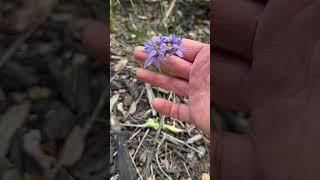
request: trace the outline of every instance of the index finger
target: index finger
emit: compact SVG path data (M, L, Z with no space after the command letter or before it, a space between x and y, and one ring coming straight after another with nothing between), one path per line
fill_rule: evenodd
M182 39L181 43L181 47L187 50L184 52L184 56L183 58L188 61L193 62L198 53L200 52L203 47L208 46L208 44L203 43L196 41L188 39Z

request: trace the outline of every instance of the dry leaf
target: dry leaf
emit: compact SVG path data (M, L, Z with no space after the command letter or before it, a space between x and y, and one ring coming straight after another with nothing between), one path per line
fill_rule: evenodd
M115 104L118 100L119 96L119 94L115 94L117 95L112 96L110 100L110 113L111 113L113 108Z
M170 167L169 161L165 159L163 161L161 158L160 162L161 160L161 165L163 165L167 171L168 169L169 171L169 165Z
M128 114L132 114L136 112L137 106L137 102L133 102L130 107L128 113Z
M63 147L62 153L60 154L59 161L60 164L68 166L72 166L75 163L80 159L85 146L84 141L84 132L82 128L78 126L75 126L72 131L69 135Z

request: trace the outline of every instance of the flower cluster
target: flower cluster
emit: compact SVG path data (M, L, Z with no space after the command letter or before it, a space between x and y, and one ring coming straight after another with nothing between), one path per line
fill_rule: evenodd
M169 37L160 36L156 36L148 40L144 43L145 48L144 52L148 55L147 59L145 61L144 67L146 67L154 63L159 70L160 68L160 61L164 60L166 56L167 57L175 54L179 56L179 57L183 57L183 54L185 50L180 46L181 44L181 38L173 33L169 35Z

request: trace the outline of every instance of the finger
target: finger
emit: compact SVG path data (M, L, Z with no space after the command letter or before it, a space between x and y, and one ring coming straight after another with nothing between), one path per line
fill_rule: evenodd
M158 86L164 89L170 90L178 94L179 95L187 97L188 95L188 82L180 79L168 76L162 75L158 73L155 73L151 71L141 68L140 68L136 70L136 74L137 78L141 80L156 86Z
M164 69L169 71L173 75L187 80L189 79L189 75L192 64L190 62L186 61L183 59L176 56L171 56L160 62L161 66L161 69L165 68ZM133 54L136 59L143 62L147 57L147 56L143 51L143 47L139 46L139 47L134 48Z
M232 51L248 58L252 57L251 53L252 45L254 39L258 18L264 8L263 4L256 1L248 0L224 0L222 1L216 1L213 7L214 21L213 26L214 36L215 42L217 47Z
M196 41L188 39L182 39L181 43L181 47L185 49L187 49L186 50L183 55L184 55L183 58L188 61L193 62L195 58L201 50L203 48L206 46L210 46L207 44Z
M105 63L109 63L109 54L110 52L108 47L107 49L107 37L108 31L107 33L108 28L107 28L106 24L105 24L98 22L92 22L86 26L83 32L83 42L86 48L88 49L89 53L97 59Z
M156 109L155 110L164 115L176 118L177 119L190 123L192 123L190 119L189 113L189 109L187 105L178 103L174 103L170 101L163 99L159 98L155 98L152 102L152 106Z
M224 107L243 112L247 112L249 108L247 102L247 77L250 70L250 65L248 62L244 61L239 57L235 55L229 54L218 49L213 55L213 60L214 58L213 65L213 91L214 103L222 105Z

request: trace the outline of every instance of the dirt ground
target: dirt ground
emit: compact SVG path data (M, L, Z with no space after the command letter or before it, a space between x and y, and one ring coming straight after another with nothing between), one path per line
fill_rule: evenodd
M176 102L187 102L186 98L180 97L171 92L155 87L149 85L136 79L134 75L134 68L143 66L132 58L132 48L138 45L143 45L144 40L145 41L152 36L150 30L156 32L162 31L160 25L162 20L160 11L162 3L165 10L169 11L173 1L145 0L134 1L124 0L118 1L116 0L112 2L112 20L114 23L111 28L111 52L110 75L111 92L110 110L112 118L113 127L111 131L111 149L110 153L111 167L110 172L113 180L118 179L124 174L129 174L129 179L139 179L143 178L154 179L204 179L208 178L210 166L210 138L192 125L185 123L173 118L165 117L164 124L173 126L182 130L183 132L176 133L165 131L161 132L157 143L154 143L157 132L156 129L141 127L149 118L153 118L159 122L163 116L152 109L150 105L150 100L155 97L160 97L172 100ZM178 34L183 37L209 43L210 31L209 1L203 0L197 1L185 0L173 5L173 9L167 20L168 22L169 31L175 29L170 25L173 21L173 17L176 17L177 24L175 28ZM152 28L148 30L147 26Z

